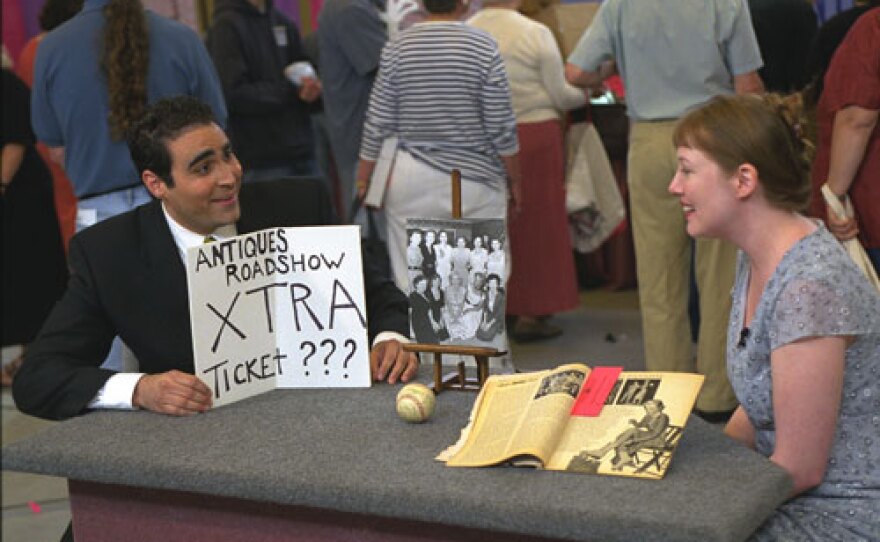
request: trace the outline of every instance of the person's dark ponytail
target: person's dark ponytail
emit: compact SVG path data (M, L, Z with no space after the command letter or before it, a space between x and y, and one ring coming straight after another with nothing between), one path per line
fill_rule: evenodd
M147 98L146 84L149 61L149 37L146 17L142 3L138 0L111 0L103 9L106 22L105 26L103 46L102 67L106 77L109 100L109 122L112 139L117 140L124 139L131 125L138 120L145 110Z

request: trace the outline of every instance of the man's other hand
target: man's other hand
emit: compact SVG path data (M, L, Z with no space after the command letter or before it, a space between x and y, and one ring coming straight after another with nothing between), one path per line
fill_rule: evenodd
M370 359L371 373L373 380L378 381L386 380L390 385L398 381L409 382L416 374L419 362L416 353L404 351L402 343L394 339L378 342L371 350Z
M827 207L827 219L826 223L829 230L838 240L842 242L856 237L859 232L856 217L840 217L831 209Z
M207 411L212 407L211 391L200 379L193 375L175 370L153 375L146 375L141 378L135 388L132 400L133 406L160 413L179 416L187 416Z
M318 79L310 77L303 77L299 89L299 95L300 99L308 103L311 103L317 100L320 96L322 92L322 85Z

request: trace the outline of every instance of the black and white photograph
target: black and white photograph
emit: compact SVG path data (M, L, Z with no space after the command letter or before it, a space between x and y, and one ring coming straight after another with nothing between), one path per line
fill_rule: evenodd
M418 343L467 345L505 348L505 283L509 265L508 242L503 221L498 219L474 220L409 219L407 223L408 244L405 248L409 277L410 321L414 338Z
M563 393L576 399L586 378L585 372L574 370L570 370L552 374L544 379L534 397L535 400L550 394Z
M660 379L629 379L623 384L621 393L617 399L615 404L624 405L641 405L648 401L653 400L660 383Z

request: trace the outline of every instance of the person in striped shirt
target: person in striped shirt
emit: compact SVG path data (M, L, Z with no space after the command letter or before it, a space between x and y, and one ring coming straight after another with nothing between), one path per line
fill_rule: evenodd
M454 168L462 173L462 213L465 218L507 218L508 196L516 206L520 180L518 159L519 145L506 72L495 41L485 32L463 24L460 20L467 10L469 0L425 0L428 17L404 31L383 48L379 70L371 95L362 137L357 182L359 194L364 195L384 140L393 136L398 137L398 146L383 204L385 210L392 268L397 285L406 292L409 288L405 252L407 218L451 218L450 175Z

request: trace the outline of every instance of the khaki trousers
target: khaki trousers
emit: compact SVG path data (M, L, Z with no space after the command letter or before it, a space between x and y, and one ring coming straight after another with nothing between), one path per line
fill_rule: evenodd
M695 271L700 300L700 325L696 361L693 354L687 306L692 239L686 234L684 216L678 199L666 190L676 171L676 158L672 140L675 121L633 122L630 137L628 160L628 178L645 351L646 368L650 371L675 371L698 372L707 376L696 407L705 411L731 410L737 403L726 376L726 334L735 269L736 249L729 243L712 239L697 239L695 253Z

